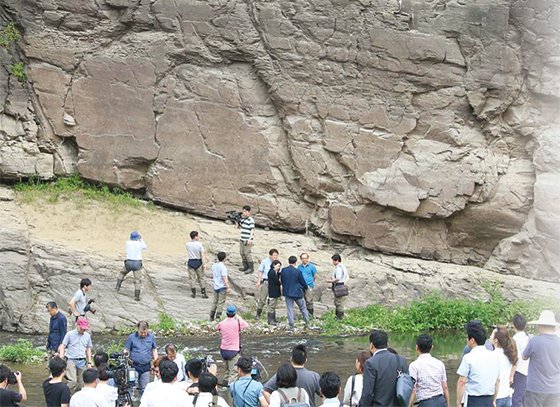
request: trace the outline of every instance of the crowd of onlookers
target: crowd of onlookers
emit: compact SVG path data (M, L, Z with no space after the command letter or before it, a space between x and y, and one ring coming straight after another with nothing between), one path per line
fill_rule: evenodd
M248 325L237 313L235 306L228 306L225 319L216 326L221 335L220 352L225 364L222 382L218 380L216 364L208 360L192 359L187 362L171 343L164 346L165 355L159 356L155 337L144 320L137 324L137 330L126 339L124 350L136 374L135 394L139 398L141 407L217 406L251 407L310 406L390 406L418 404L422 407L451 406L445 365L430 354L434 343L429 335L423 333L416 338L417 358L408 365L405 359L388 346L388 334L381 330L373 330L369 338L369 350L357 353L355 364L356 372L343 383L334 370L320 374L306 368L307 352L305 345L298 345L293 348L290 361L282 364L271 378L263 383L256 379L254 360L240 355L240 331ZM537 335L531 336L525 332L527 321L519 314L513 318L513 337L507 327L494 327L489 336L481 321L470 321L465 326L467 342L457 373L457 406L515 407L560 407L560 332L553 311L543 311L538 320L529 322L536 325ZM50 377L42 383L46 406L95 407L115 406L118 398L123 405L131 405L117 390L115 379L111 377L106 353L91 354L92 346L88 319L79 316L75 329L66 333L56 352L52 353L49 363ZM23 405L26 399L26 392L20 372L11 372L7 366L0 364L0 407ZM398 396L397 382L402 374L409 374L414 384L410 397L403 405ZM7 388L12 382L18 389Z

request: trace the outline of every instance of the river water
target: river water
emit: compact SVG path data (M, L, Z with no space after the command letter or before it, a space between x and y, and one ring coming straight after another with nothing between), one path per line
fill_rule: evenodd
M301 342L308 347L308 360L307 367L320 373L331 370L337 372L341 378L343 387L350 375L354 373L354 364L356 355L359 351L368 350L368 336L334 337L294 336L259 336L259 337L243 337L243 354L247 356L256 356L268 371L271 376L282 362L289 361L292 347ZM452 402L455 400L457 376L456 372L465 343L465 335L459 332L433 333L434 341L433 355L443 361L446 367ZM180 349L195 357L211 355L218 364L218 376L222 376L223 368L218 351L219 337L206 338L185 337L159 338L158 343L160 350L169 342L173 342ZM8 363L11 370L21 370L28 395L27 407L45 406L41 383L48 377L47 362L40 365L28 366ZM415 349L415 334L389 334L389 345L401 355L406 357L409 363L416 358ZM23 336L0 332L0 346L22 338L30 339L36 346L43 346L46 341L46 336ZM92 337L95 348L102 348L112 341L123 341L125 337L101 336L94 333Z

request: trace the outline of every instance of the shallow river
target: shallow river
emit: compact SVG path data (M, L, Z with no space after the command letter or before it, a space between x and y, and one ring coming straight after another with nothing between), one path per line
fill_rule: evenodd
M268 371L271 376L281 363L290 359L291 347L302 342L308 346L308 360L307 367L320 373L330 370L337 372L341 378L343 386L350 375L354 373L354 363L357 352L368 349L368 336L338 337L328 337L278 336L270 337L263 336L259 337L246 337L242 339L244 356L256 356ZM457 377L456 372L465 343L464 333L456 332L433 333L435 347L432 354L443 361L447 369L448 379L452 401L455 399ZM207 338L179 337L167 338L159 338L158 343L161 350L167 342L173 341L178 349L183 349L191 355L198 356L212 355L218 364L218 375L223 374L223 367L218 351L219 337ZM14 370L20 370L23 375L23 381L28 393L27 407L37 407L44 405L41 383L48 375L46 364L28 366L7 363ZM399 354L405 356L409 362L415 359L415 334L389 334L389 343ZM22 337L29 339L37 346L44 346L45 336L32 336L28 337L0 332L0 346ZM94 334L92 337L94 346L101 346L115 340L124 340L124 337L99 336Z

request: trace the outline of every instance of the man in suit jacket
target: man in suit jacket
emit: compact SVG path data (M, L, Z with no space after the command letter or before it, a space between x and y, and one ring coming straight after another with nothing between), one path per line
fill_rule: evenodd
M309 322L309 315L305 303L303 290L306 290L308 287L300 271L295 267L297 263L297 257L291 255L288 260L289 265L281 270L281 275L282 293L285 299L287 310L287 315L290 328L290 333L293 333L294 325L294 302L298 305L299 309L303 316L307 329Z
M359 405L361 407L382 406L387 407L398 406L396 395L396 383L399 370L408 373L408 367L406 361L402 358L392 353L387 350L388 337L386 332L382 330L373 330L370 336L370 350L373 356L368 359L364 367L363 386L362 394Z

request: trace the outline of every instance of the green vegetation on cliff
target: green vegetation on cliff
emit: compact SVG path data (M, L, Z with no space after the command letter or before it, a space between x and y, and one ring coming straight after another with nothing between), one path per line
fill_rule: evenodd
M23 202L29 203L40 200L45 200L51 203L55 203L60 200L72 200L79 203L82 200L94 200L103 202L108 204L114 209L122 208L141 207L145 202L135 197L130 193L116 187L112 188L108 186L92 184L82 179L77 174L72 176L60 178L54 181L44 181L34 178L32 178L27 181L16 184L15 189L19 194Z

